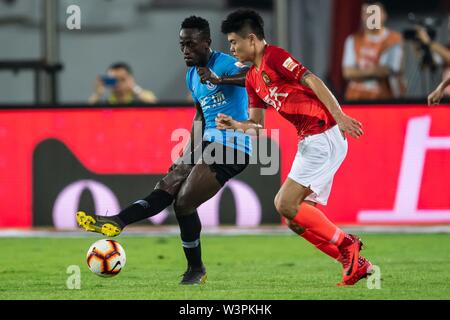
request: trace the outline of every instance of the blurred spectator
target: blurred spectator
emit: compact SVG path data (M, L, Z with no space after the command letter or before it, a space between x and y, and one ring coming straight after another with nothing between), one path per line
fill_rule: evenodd
M348 83L345 96L347 100L360 100L389 99L401 97L405 94L405 88L403 76L403 39L400 33L392 31L385 27L385 23L387 18L387 13L384 6L378 2L370 2L363 4L362 11L362 25L361 30L347 38L345 45L343 60L343 74ZM381 13L381 28L370 30L367 22L370 16L366 9L372 4L379 6Z
M425 28L421 27L418 27L418 31L417 35L420 41L425 45L429 47L433 54L438 55L442 59L445 69L443 75L443 80L449 79L450 75L450 44L447 45L447 47L437 42L432 41ZM450 96L450 88L448 87L444 91L444 95ZM449 20L449 31L450 29L450 18Z
M136 83L131 68L128 64L120 62L114 64L109 67L106 76L97 76L95 87L95 91L89 99L89 103L94 104L98 103L115 104L151 103L156 103L157 99L153 92L143 89L138 85ZM110 89L109 95L105 97L106 88Z

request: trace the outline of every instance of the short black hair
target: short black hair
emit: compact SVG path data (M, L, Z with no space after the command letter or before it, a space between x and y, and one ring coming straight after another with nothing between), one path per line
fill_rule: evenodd
M181 25L181 29L198 29L203 37L206 39L210 39L211 38L209 22L205 19L201 17L195 16L190 16L183 21Z
M233 33L237 33L244 36L243 32L248 33L248 31L255 34L257 38L261 40L265 38L264 31L264 22L262 18L256 11L249 9L240 9L229 14L226 19L222 22L221 31L225 34Z
M132 69L130 65L124 62L117 62L112 64L111 64L108 69L109 70L121 69L125 69L129 74L133 74Z

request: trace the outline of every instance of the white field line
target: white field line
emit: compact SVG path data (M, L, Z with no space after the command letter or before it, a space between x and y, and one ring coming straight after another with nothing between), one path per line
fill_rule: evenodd
M375 234L379 233L402 234L423 234L446 233L450 233L450 225L405 226L378 226L373 225L369 226L341 226L346 232L358 234L361 233ZM79 230L57 230L49 228L36 228L32 229L0 229L0 238L6 238L55 237L80 237L93 236L97 237L100 235L93 233L89 233ZM293 233L286 226L266 226L250 228L234 227L206 227L202 230L202 234L207 235L233 236L240 235L289 235ZM175 236L179 235L179 230L177 226L139 227L129 227L121 234L124 236L145 236L152 237Z

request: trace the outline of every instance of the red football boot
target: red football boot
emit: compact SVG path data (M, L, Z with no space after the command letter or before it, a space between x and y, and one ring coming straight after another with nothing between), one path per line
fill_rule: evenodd
M362 243L360 239L356 236L350 234L345 236L344 240L342 242L338 247L338 249L341 255L338 260L342 263L343 267L343 280L352 276L356 273L358 269L358 265L359 253L362 248Z
M358 268L356 272L352 276L348 276L348 277L344 276L344 280L336 285L340 286L344 286L353 285L357 283L360 280L372 274L372 263L364 257L360 256L358 260Z

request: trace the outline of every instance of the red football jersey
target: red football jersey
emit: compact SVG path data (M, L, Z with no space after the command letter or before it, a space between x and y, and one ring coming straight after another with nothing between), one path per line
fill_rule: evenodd
M305 86L300 83L301 78L307 70L304 66L283 49L279 47L271 45L266 45L261 65L259 70L252 66L246 76L246 87L249 98L249 108L265 108L269 105L273 106L280 114L295 126L300 140L305 137L303 136L321 133L334 126L336 122L324 105L310 88Z

